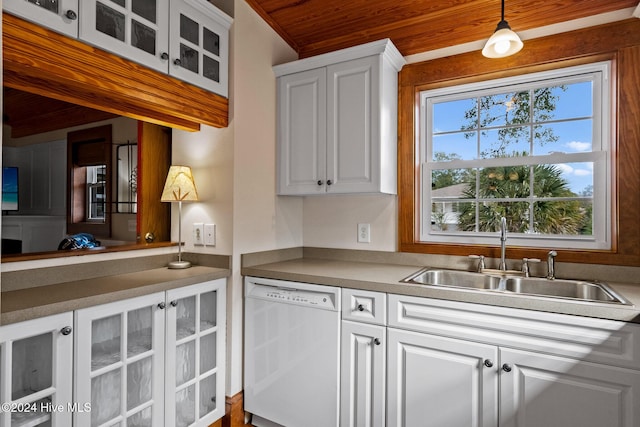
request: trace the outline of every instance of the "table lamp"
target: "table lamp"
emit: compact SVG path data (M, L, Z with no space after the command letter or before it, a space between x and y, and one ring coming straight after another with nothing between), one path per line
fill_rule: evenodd
M161 202L178 202L179 211L178 260L169 263L167 268L174 269L182 269L191 267L191 262L182 260L181 251L182 244L181 235L181 213L183 201L198 201L198 197L197 192L190 167L186 166L175 166L171 165L169 170L161 198Z

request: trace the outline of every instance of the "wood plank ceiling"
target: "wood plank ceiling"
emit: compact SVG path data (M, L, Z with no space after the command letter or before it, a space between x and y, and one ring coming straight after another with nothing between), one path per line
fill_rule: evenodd
M500 19L501 0L245 0L302 58L389 37L404 56L485 39L491 35ZM505 0L505 18L516 32L633 7L638 4L638 0Z

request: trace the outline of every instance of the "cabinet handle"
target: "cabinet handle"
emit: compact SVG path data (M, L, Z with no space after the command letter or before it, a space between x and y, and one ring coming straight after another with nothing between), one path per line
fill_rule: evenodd
M169 56L167 52L163 52L160 56L162 60L168 60L169 58Z
M502 365L502 370L506 372L511 372L512 370L512 366L508 364L506 364L506 363Z
M70 20L75 20L77 19L77 15L75 11L71 10L67 10L65 14L66 18L67 18Z
M489 368L493 367L494 365L494 364L490 359L486 359L484 362L484 366L488 367Z
M357 310L362 312L363 311L365 310L365 306L364 308L363 304L359 304L357 307Z
M175 59L173 62L175 65L180 66L181 64L181 60L179 59Z
M373 341L375 345L380 345L381 343L381 342L379 338L375 338L374 341Z
M170 304L172 307L176 307L178 304L179 303L175 300L173 301L171 301Z
M64 326L60 331L61 334L65 336L71 334L72 330L73 329L69 326Z
M319 186L323 185L323 181L322 180L318 180L317 183L318 187Z
M165 302L162 302L160 303L156 306L160 309L165 309L166 307L166 306Z
M327 180L327 185L332 185L333 184L332 180L328 179L330 180Z

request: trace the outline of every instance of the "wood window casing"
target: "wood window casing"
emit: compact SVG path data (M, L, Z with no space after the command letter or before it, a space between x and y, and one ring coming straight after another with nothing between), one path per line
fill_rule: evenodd
M408 252L459 255L480 254L497 259L500 250L497 237L495 246L441 244L420 242L418 236L419 168L418 131L419 93L425 90L523 74L606 60L612 60L613 97L614 113L612 123L615 139L612 143L614 202L612 228L613 244L611 250L559 250L558 261L635 266L640 265L640 224L637 220L640 209L640 176L637 166L640 162L640 52L640 20L632 19L624 21L550 36L525 42L525 48L519 54L503 59L485 59L478 51L404 66L399 75L399 140L398 155L399 251ZM515 259L526 257L546 258L546 249L519 247L508 247L507 257Z

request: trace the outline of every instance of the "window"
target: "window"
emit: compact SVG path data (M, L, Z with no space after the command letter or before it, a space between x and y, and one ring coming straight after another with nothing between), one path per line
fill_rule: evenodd
M420 161L421 169L420 210L420 242L493 244L503 215L507 220L510 241L520 246L595 249L611 249L611 152L609 62L591 64L496 80L424 91L420 93Z
M105 175L106 171L106 166L104 165L86 167L87 199L87 220L104 222L105 218L105 206L106 200L105 195L106 179Z

